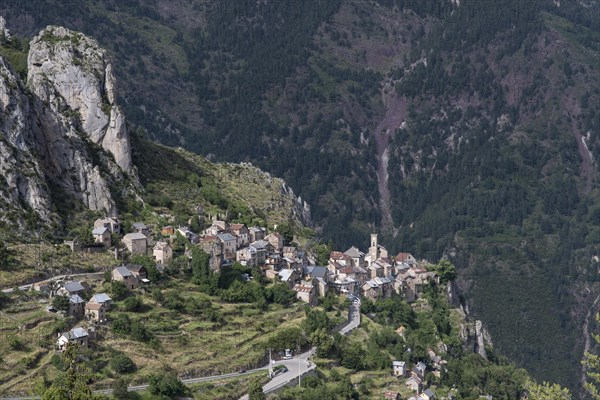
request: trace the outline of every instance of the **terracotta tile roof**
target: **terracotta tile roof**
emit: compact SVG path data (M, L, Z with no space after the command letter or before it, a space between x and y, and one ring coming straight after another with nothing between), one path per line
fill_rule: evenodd
M403 262L406 260L410 257L412 257L413 256L409 253L401 252L395 257L396 262Z

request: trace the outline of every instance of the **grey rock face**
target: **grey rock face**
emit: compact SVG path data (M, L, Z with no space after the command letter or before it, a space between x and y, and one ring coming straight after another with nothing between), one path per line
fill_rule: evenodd
M34 210L39 210L38 214L42 220L48 221L50 217L51 201L43 177L42 169L36 157L35 142L31 121L31 109L29 99L23 93L21 84L18 78L9 68L2 57L0 57L0 196L2 203L1 208L7 211L11 209L22 209L24 205Z
M94 211L103 211L108 215L117 215L113 191L137 184L137 178L132 164L130 143L123 113L116 103L117 91L111 63L107 54L94 40L61 27L49 26L31 41L28 59L28 75L27 88L0 56L0 183L0 219L14 221L14 216L30 209L44 222L52 221L56 215L53 211L53 196L62 195ZM4 20L0 18L0 33L5 32ZM18 222L22 227L24 223L22 216ZM8 217L13 209L13 217Z
M105 50L94 40L76 32L71 31L63 27L49 26L31 41L28 59L28 87L43 101L59 112L63 106L71 110L79 119L81 130L94 142L112 154L116 162L126 174L131 173L132 164L129 138L125 127L123 114L116 103L117 89L110 58Z

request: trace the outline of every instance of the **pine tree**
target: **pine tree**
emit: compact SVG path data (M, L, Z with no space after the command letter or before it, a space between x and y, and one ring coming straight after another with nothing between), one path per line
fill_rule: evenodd
M255 378L249 384L248 392L249 398L249 400L266 400L266 396L263 391L261 382L259 379Z
M552 384L548 382L543 382L542 384L538 384L530 380L526 382L525 386L529 393L529 400L571 400L571 395L568 389L564 388L557 384Z
M86 366L77 360L77 346L69 344L62 355L62 360L64 365L68 366L66 370L61 373L57 379L55 379L51 386L46 389L41 396L41 400L101 400L107 398L104 396L94 395L88 385L90 374Z
M600 400L600 356L596 354L586 351L583 358L582 363L586 368L587 379L584 385L584 387L591 395L593 399ZM596 343L600 344L600 334L593 333L592 335ZM600 313L596 313L596 321L600 324Z

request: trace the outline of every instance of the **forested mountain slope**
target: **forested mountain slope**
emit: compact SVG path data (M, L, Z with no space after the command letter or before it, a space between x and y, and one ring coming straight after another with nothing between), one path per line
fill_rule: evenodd
M93 36L114 54L126 115L162 143L180 145L218 160L251 161L288 182L312 207L313 219L338 246L361 245L372 229L385 231L388 249L412 251L433 260L446 254L458 265L467 303L489 328L497 349L529 369L534 376L572 387L579 386L584 321L598 292L598 249L600 242L600 215L597 160L600 153L599 4L594 1L401 1L332 0L322 1L127 1L93 2L1 2L0 9L12 31L28 37L47 24L62 24Z

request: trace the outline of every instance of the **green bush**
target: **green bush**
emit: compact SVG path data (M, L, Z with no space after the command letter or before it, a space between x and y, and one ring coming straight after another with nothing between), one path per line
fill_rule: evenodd
M135 297L129 297L124 300L124 306L126 311L133 312L138 312L142 310L143 310L144 306L143 300L138 297L134 296Z
M62 311L68 311L70 306L69 299L67 296L56 295L58 296L53 297L52 300L51 305L57 310Z
M136 366L132 359L126 355L122 353L114 354L110 362L110 365L113 370L118 373L127 373L132 372L136 370Z
M112 281L110 287L110 292L112 296L113 300L121 300L125 298L127 296L128 292L127 288L123 282L119 281Z
M186 395L188 391L184 384L179 380L174 372L166 372L159 374L153 374L148 377L149 383L148 391L152 394L161 398L171 399Z

